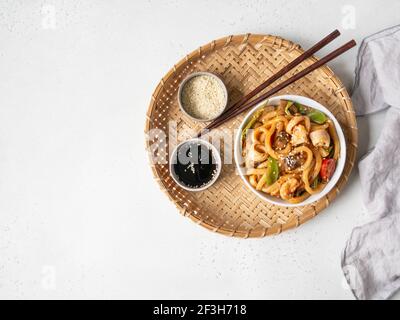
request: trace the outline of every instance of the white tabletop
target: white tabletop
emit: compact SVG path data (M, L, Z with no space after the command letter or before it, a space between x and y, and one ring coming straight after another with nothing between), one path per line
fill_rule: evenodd
M333 204L320 215L299 228L275 237L247 240L230 238L209 232L181 216L153 180L144 150L144 120L151 94L160 79L176 61L200 45L229 34L254 33L276 34L299 43L306 48L337 27L343 35L319 55L353 38L359 41L366 36L397 23L400 1L386 1L384 6L378 0L296 1L188 1L182 0L160 1L70 1L44 0L40 1L0 1L0 231L0 298L258 298L323 298L353 299L340 269L340 255L351 230L368 219L362 205L359 180L356 167L347 186ZM361 154L371 147L378 136L384 115L379 114L359 120ZM330 65L350 89L352 83L356 52L355 49Z

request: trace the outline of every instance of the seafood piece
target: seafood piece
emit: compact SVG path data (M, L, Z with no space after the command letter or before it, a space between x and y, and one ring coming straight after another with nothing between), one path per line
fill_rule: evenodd
M292 197L293 194L296 190L299 187L300 183L296 178L290 178L285 182L283 183L280 189L280 195L282 199L286 200Z
M312 144L316 147L321 147L328 148L330 144L330 136L326 130L323 129L321 130L312 131L310 134L309 133Z
M306 129L303 125L299 124L294 127L293 130L291 141L292 145L296 146L301 144L308 143L308 133Z

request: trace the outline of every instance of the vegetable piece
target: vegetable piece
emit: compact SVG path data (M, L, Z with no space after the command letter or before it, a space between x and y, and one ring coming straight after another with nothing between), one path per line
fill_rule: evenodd
M288 115L293 115L297 113L297 108L294 103L293 101L288 101L285 108L285 113Z
M334 159L328 158L330 159L324 159L323 158L320 172L320 176L323 181L329 181L333 175L336 167L336 163Z
M271 157L269 157L268 160L268 166L267 170L266 183L267 185L271 185L278 180L279 176L279 168L277 160Z
M296 102L294 103L297 108L298 112L303 115L306 115L307 113L307 108L303 105L299 103Z
M285 109L287 105L288 101L283 99L282 98L279 102L279 105L277 109L276 108L277 114L282 115L285 113Z
M320 155L324 158L333 158L333 146L331 145L327 148L320 147L319 149Z
M295 192L295 197L299 197L301 196L306 192L305 189L302 188L298 188Z
M328 150L329 150L329 155L328 156L329 158L333 158L334 154L334 147L335 146L331 145Z
M315 110L310 111L307 115L310 119L313 122L319 124L323 124L325 123L327 119L325 114L318 110L317 110L313 109Z
M287 146L291 138L289 134L285 131L282 130L275 136L273 141L274 141L273 145L274 149L279 150L284 150Z
M322 158L331 157L328 155L330 155L332 148L332 146L328 147L330 148L319 147L319 152Z
M303 152L301 152L294 154L290 154L284 158L283 159L283 167L284 171L291 171L296 169L305 163L306 160L305 155Z
M250 120L246 125L243 130L242 133L242 141L244 140L247 134L247 132L256 122L263 112L265 110L262 108L256 111L256 112Z
M318 186L320 182L320 178L321 177L317 176L312 183L311 186L312 189L316 189Z

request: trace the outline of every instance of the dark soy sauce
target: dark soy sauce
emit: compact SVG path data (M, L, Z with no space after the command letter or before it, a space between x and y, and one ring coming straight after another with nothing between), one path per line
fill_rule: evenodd
M217 171L217 165L211 149L205 145L197 142L188 142L180 146L177 151L177 158L175 159L174 168L176 175L181 182L188 187L193 188L199 188L208 184L214 177Z

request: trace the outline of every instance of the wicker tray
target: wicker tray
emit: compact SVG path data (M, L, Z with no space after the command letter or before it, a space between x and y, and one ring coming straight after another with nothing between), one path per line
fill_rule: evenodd
M235 164L224 165L219 180L210 188L201 192L189 192L182 189L170 177L168 164L154 164L150 161L154 177L162 189L183 215L212 231L235 237L261 237L279 233L302 224L315 216L329 205L346 183L354 164L357 147L357 126L351 101L347 91L340 81L327 66L317 70L277 94L296 94L310 97L327 107L336 117L342 126L347 142L347 156L345 169L335 188L324 198L307 206L292 208L276 206L263 201L256 196L244 185L239 176L235 174ZM168 134L168 122L172 120L176 121L178 131L187 128L200 129L204 124L195 123L180 112L177 101L177 88L185 76L195 71L209 71L220 75L228 87L231 103L250 91L274 73L303 52L299 45L275 36L246 34L221 38L201 47L188 55L174 66L160 82L153 94L147 114L145 133L152 129L160 129ZM145 143L151 157L163 155L168 160L168 150L149 150L153 142L147 139ZM227 128L238 128L245 114L223 125ZM287 75L284 79L315 61L315 58L310 58Z

